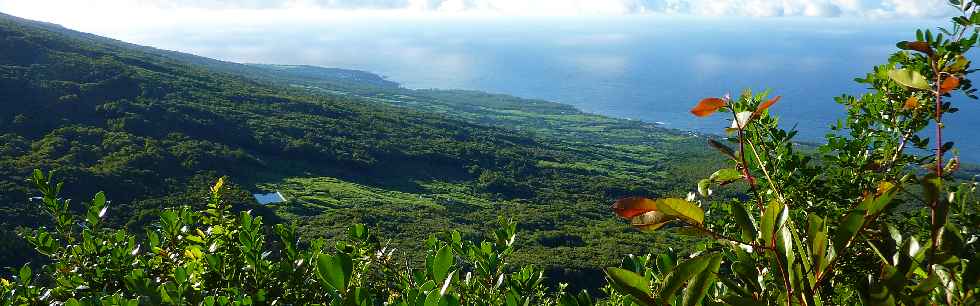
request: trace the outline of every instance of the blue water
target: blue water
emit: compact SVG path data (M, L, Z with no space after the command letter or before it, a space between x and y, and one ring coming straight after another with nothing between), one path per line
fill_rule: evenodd
M303 64L360 69L378 73L411 88L458 88L482 90L569 103L585 111L625 118L664 122L668 127L716 133L729 123L721 118L696 119L687 112L699 98L740 92L742 88L769 89L784 99L771 109L780 116L786 127L797 126L802 141L819 141L828 130L827 126L843 116L843 110L832 98L843 93L860 94L864 87L852 81L886 60L896 41L913 39L914 29L942 25L943 20L870 21L850 19L718 19L642 16L619 18L550 18L426 19L346 20L312 23L276 23L255 27L180 27L120 38L151 45L232 61L283 64ZM980 161L980 141L970 133L980 128L980 103L961 97L954 98L963 111L948 116L947 138L956 142L966 160Z

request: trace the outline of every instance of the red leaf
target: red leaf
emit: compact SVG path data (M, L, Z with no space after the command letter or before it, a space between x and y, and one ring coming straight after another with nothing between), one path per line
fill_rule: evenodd
M960 82L958 78L954 76L948 76L942 83L940 89L940 93L944 94L949 92L959 86L959 82Z
M757 108L755 112L754 112L756 116L760 115L761 113L776 103L781 99L781 96L777 96L773 98L764 103L760 104Z
M631 218L648 212L657 210L657 206L656 201L642 197L629 197L618 200L611 207L616 214L623 218Z
M702 100L692 109L691 108L691 113L699 117L704 117L709 115L713 113L727 104L724 100L717 98L707 98Z
M914 42L904 42L904 45L900 45L901 49L913 50L921 52L926 54L932 56L934 52L931 47L927 42L921 41L916 41Z

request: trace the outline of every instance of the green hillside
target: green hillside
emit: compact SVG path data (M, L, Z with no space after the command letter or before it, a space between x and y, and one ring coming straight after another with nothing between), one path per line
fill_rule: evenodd
M566 105L470 91L407 90L372 74L358 71L297 66L243 65L133 45L2 14L0 22L0 212L4 229L40 223L38 211L25 200L31 195L25 179L33 168L57 170L66 182L65 194L90 194L103 189L113 201L109 208L114 222L137 230L155 219L160 208L197 203L209 181L226 174L234 183L235 204L241 209L254 209L279 222L296 222L304 239L335 236L353 221L362 222L390 236L400 251L412 252L433 229L456 229L474 237L503 217L518 220L522 246L515 260L547 267L554 280L564 280L618 262L623 254L649 252L648 244L666 248L680 241L669 235L641 235L612 218L606 207L623 195L683 195L721 159L706 156L701 137L642 123L582 113ZM258 206L247 193L280 189L291 202L267 207ZM28 252L6 252L0 256L0 266L17 266L33 256ZM24 248L10 230L5 230L3 240Z

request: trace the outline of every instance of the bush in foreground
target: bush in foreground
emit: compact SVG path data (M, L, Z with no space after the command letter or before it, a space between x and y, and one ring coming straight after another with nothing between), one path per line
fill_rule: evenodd
M555 305L560 297L574 301L577 297L546 293L541 271L532 266L509 269L506 262L513 251L516 227L514 222L503 222L487 241L477 242L464 241L457 232L446 233L442 239L433 237L425 242L429 250L423 257L399 259L362 225L354 224L349 228L346 239L331 246L322 240L313 241L307 246L300 246L293 226L281 224L265 227L261 217L254 217L247 211L235 214L222 199L223 178L213 185L204 211L193 211L188 207L164 210L142 238L122 230L105 228L102 223L108 203L101 192L85 205L85 214L76 217L69 209L70 200L60 198L61 185L50 175L37 170L32 179L42 195L36 199L53 221L53 229L40 228L23 235L36 250L51 261L40 273L34 273L27 264L17 271L12 280L0 279L0 305L64 304L69 305L135 305L139 304L170 305L302 305L309 304L342 305Z
M767 109L780 100L747 91L735 97L709 98L700 101L691 112L701 118L719 111L732 117L726 140L709 142L731 163L700 182L688 199L668 198L655 200L639 197L624 198L613 205L615 212L640 230L653 231L673 226L691 234L707 237L706 242L690 250L696 254L688 259L664 254L654 258L636 258L634 264L605 270L617 291L642 305L705 305L722 303L732 305L980 305L980 260L978 256L980 217L975 183L955 179L959 158L944 159L954 146L942 138L944 114L957 111L948 100L955 91L976 100L967 53L977 43L978 1L951 0L951 4L962 12L950 28L942 28L936 36L930 31L917 31L916 40L897 43L901 50L858 82L868 85L872 92L857 97L843 96L837 99L849 112L817 153L801 153L792 140L795 132L782 130ZM717 199L711 189L733 184L745 187L745 198ZM924 132L931 125L936 130L931 142ZM926 156L910 154L911 150L934 153ZM656 261L654 267L642 263Z

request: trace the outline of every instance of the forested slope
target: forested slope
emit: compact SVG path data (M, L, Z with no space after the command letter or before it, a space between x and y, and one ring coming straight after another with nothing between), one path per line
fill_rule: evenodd
M460 228L464 234L475 235L501 217L514 218L527 238L518 261L542 264L560 277L610 264L627 252L645 252L647 242L673 240L672 236L641 236L613 220L605 207L623 194L680 195L711 167L705 163L702 138L637 122L584 114L566 105L465 91L407 90L372 74L357 71L296 66L242 65L130 44L0 14L0 205L5 241L14 246L24 246L7 228L38 223L37 209L26 202L30 195L25 178L35 168L58 170L66 183L65 195L87 195L103 189L114 202L109 206L113 221L139 230L160 208L198 202L209 182L226 174L233 182L234 200L240 209L255 209L281 222L297 222L302 237L333 236L354 220L379 228L397 245L408 248L435 228ZM284 205L258 208L246 192L281 188L292 201ZM0 266L17 265L31 256L24 252L6 252L0 256Z

